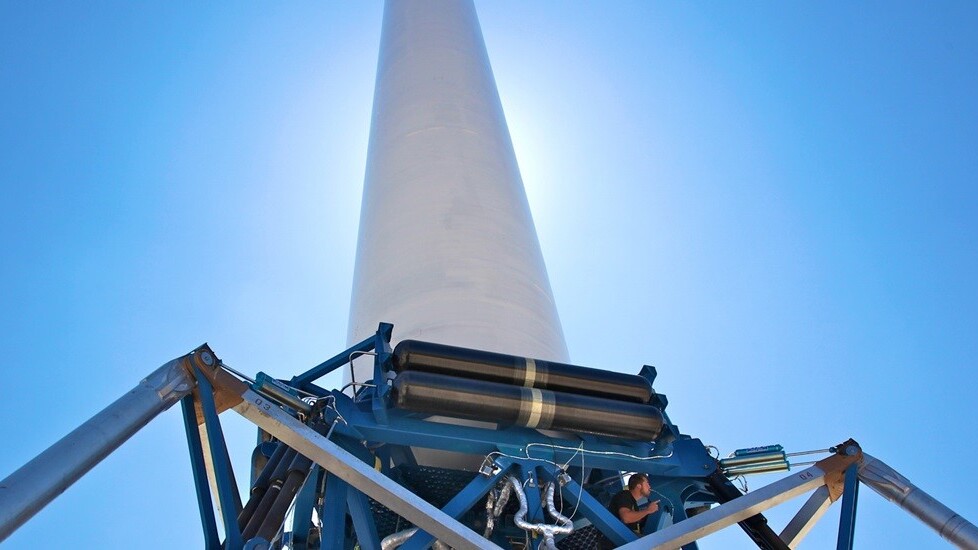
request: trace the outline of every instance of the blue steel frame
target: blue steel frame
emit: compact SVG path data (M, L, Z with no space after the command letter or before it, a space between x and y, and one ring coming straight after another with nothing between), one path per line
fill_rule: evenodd
M238 517L242 509L242 505L215 404L213 388L208 379L195 367L194 369L198 387L192 396L185 397L182 401L184 420L202 523L207 548L220 548L222 544L219 540L208 480L202 444L200 437L198 420L194 405L195 400L200 405L207 436L207 443L215 478L225 534L224 547L229 549L242 547L244 543L238 523Z
M528 488L559 480L561 500L574 506L577 528L591 524L618 546L638 539L605 505L613 493L623 489L620 472L641 472L648 475L661 511L648 517L643 526L643 535L687 518L687 509L717 502L706 478L718 469L718 464L699 440L682 434L666 415L667 396L653 392L651 403L662 410L665 421L661 436L654 442L626 440L592 435L576 435L566 439L549 437L534 430L513 426L493 429L428 422L423 415L392 408L389 402L392 367L391 324L381 323L376 334L288 381L287 385L330 402L320 413L319 427L335 443L390 477L394 466L417 466L411 449L419 447L485 456L492 473L476 476L441 509L459 521L508 475L516 475ZM321 520L319 548L351 550L355 541L362 550L381 550L368 497L342 480L315 465L296 496L293 525L287 541L296 549L314 548L313 509ZM195 396L203 413L225 528L224 548L235 549L244 546L236 519L241 509L209 382L198 372L199 390ZM220 547L193 402L188 398L182 403L207 548ZM327 390L314 384L320 377L352 363L353 356L366 353L374 356L374 374L371 384L354 388L353 398L337 390ZM839 548L851 548L851 532L855 510L855 489L847 471L843 518L849 533L844 540L841 524ZM539 490L526 491L529 522L546 522ZM422 550L434 541L430 534L420 530L402 545L403 550ZM505 546L507 536L524 532L510 525L498 527L492 539ZM640 372L652 385L657 374L654 367L644 366ZM683 547L687 550L698 548L693 542ZM544 542L537 537L534 547Z
M852 550L854 541L854 533L859 484L858 475L858 464L853 464L846 469L844 480L844 487L841 510L837 550Z
M427 422L422 415L390 408L388 377L392 370L390 342L393 326L382 322L376 334L290 380L288 385L322 398L332 396L334 409L327 411L326 423L334 425L332 439L349 451L363 453L362 441L368 442L380 470L388 474L392 465L413 464L412 446L494 457L497 472L488 477L478 476L442 509L457 520L497 485L506 473L515 473L531 487L557 479L560 463L572 479L559 489L566 502L575 502L578 513L594 526L619 545L638 538L584 488L593 474L616 475L615 483L606 489L607 498L622 487L618 471L647 473L663 507L644 524L647 533L686 517L685 508L715 501L704 479L718 467L700 441L683 435L665 414L666 396L654 392L652 404L659 407L667 421L657 442L631 441L587 435L565 440L544 436L534 430L517 427L490 429ZM364 495L328 473L319 494L330 504L317 510L323 522L321 548L340 548L346 513L350 515L361 548L380 547ZM353 398L339 391L322 389L314 381L349 364L354 354L372 352L374 359L374 387L356 391ZM529 522L545 522L539 491L527 491ZM404 550L420 550L432 542L431 535L420 530L403 545ZM306 499L296 509L296 517L311 515L313 499ZM654 367L644 366L639 373L653 383L657 373ZM306 535L297 533L291 540L303 549ZM345 493L347 506L337 506ZM293 529L308 529L304 521Z
M207 477L206 469L195 409L193 395L188 395L181 400L181 404L191 460L191 464L204 534L205 548L209 550L216 550L221 548L221 542L218 534L209 483Z

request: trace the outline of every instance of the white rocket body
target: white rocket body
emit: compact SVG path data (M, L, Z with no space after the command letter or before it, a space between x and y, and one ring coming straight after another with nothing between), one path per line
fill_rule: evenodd
M394 323L394 340L416 339L564 362L568 354L534 225L473 3L469 0L390 0L385 7L364 188L349 326L351 344L372 335L381 321ZM357 365L356 378L360 382L373 376L368 360Z

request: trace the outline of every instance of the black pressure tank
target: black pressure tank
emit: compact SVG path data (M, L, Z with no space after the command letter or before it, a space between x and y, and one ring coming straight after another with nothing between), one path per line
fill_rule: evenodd
M394 406L405 410L533 428L592 433L649 442L659 436L663 422L662 413L654 406L589 396L524 387L423 372L410 371L399 374L393 382L392 399Z
M414 340L403 340L394 349L394 367L397 372L419 371L555 391L642 403L647 403L653 391L648 380L641 376L521 357Z

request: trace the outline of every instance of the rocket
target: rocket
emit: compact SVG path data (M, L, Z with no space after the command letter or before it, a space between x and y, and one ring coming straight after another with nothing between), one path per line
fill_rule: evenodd
M415 339L567 363L567 349L535 228L475 9L472 0L389 0L385 6L365 176L349 324L349 341L353 344L376 332L379 321L394 323L393 341ZM354 373L358 382L371 378L372 370L365 360Z

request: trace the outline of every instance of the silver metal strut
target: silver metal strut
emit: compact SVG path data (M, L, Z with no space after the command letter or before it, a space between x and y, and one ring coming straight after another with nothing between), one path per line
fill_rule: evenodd
M196 384L188 369L192 361L212 366L216 361L209 349L202 347L187 355L168 362L144 379L134 388L16 471L0 482L0 541L2 541L149 422L192 391Z
M943 538L963 549L970 550L978 550L978 528L913 484L895 470L881 461L864 453L864 458L858 470L859 479L883 497L897 505L935 530Z
M646 550L650 548L678 548L755 515L795 497L823 486L834 484L841 480L841 473L850 465L858 460L858 456L835 455L819 462L815 465L714 508L619 547L620 550Z

